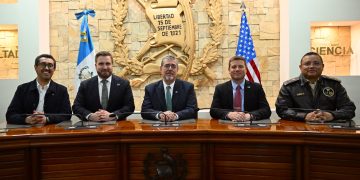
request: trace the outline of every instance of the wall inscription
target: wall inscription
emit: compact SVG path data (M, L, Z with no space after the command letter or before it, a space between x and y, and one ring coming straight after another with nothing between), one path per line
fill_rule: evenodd
M311 47L311 50L318 53L318 54L323 55L349 55L353 54L353 51L351 47L332 46L328 47L326 46L322 46L324 47Z
M1 59L6 58L18 58L18 51L17 46L16 48L6 49L1 51L0 53L0 57Z
M0 25L0 79L17 79L18 77L19 68L18 63L19 65L18 50L18 35L17 26L13 25Z
M138 52L134 57L129 57L129 50L127 45L124 41L127 29L124 26L124 20L127 14L128 8L128 4L127 0L117 0L115 6L113 6L114 22L112 30L112 35L115 41L114 48L115 53L114 58L116 63L123 67L122 71L116 75L123 76L128 76L133 87L138 87L147 80L150 76L160 74L159 70L161 59L165 54L173 54L179 61L179 70L178 74L181 78L186 80L191 76L201 76L192 81L197 87L215 79L215 75L209 67L210 64L218 60L219 56L219 46L226 29L222 23L222 10L221 1L213 0L209 0L207 10L211 23L209 30L211 37L210 42L205 46L201 57L195 57L195 28L191 6L191 0L136 0L142 7L150 25L154 31L149 35L147 40Z

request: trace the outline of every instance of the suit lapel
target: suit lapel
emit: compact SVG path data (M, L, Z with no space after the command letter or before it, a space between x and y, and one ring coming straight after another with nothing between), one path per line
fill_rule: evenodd
M89 89L91 93L93 96L90 97L95 97L96 100L94 101L96 102L98 107L101 107L101 103L99 93L99 87L98 80L98 76L95 76L92 80L91 85L89 87L95 88L94 90L90 89Z
M174 86L172 97L172 106L173 112L175 112L177 108L176 107L178 101L179 95L179 93L181 89L181 84L179 80L176 80Z
M249 96L249 91L250 93L252 90L251 83L248 83L250 82L245 80L244 89L244 100L243 98L244 104L244 110L246 111L248 109L248 105L247 102L250 97ZM252 94L253 93L255 92L252 92Z
M112 97L114 96L114 92L117 92L117 90L116 90L118 82L117 81L114 77L114 74L111 79L110 90L110 92L108 102L107 108L108 110L110 106L111 108L111 103L112 103L111 99L115 99Z
M225 87L225 95L226 103L227 101L229 105L229 109L232 109L233 107L233 90L231 81L232 80L228 81Z
M163 83L160 79L160 82L159 80L156 88L156 93L159 99L161 108L162 110L166 109L164 110L168 109L166 107L165 99L165 95Z
M118 98L119 94L118 94L120 91L121 84L121 80L113 75L112 75L110 87L110 88L109 92L110 90L109 98L108 102L107 109L109 109L113 103L114 99L116 101Z
M47 97L54 96L56 91L55 85L53 81L50 81L49 87L47 91L46 92L45 97Z

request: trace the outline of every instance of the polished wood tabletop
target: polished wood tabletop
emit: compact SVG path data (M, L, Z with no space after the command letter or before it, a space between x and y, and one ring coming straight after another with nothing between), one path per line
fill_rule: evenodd
M118 133L123 134L142 133L146 134L157 133L193 133L233 133L244 134L253 133L255 134L261 132L261 133L280 134L286 135L295 134L299 135L312 134L341 136L354 135L360 137L360 130L344 129L338 129L330 128L328 124L317 124L315 125L297 121L279 120L277 123L269 124L263 127L237 127L232 123L223 123L217 120L199 119L194 123L187 123L181 124L177 127L157 127L150 124L143 123L141 120L134 120L118 121L112 125L100 125L94 129L86 129L66 130L63 126L54 125L36 126L28 128L18 128L10 129L6 132L0 133L0 137L4 138L8 137L31 136L46 136L67 135L90 134L109 134Z

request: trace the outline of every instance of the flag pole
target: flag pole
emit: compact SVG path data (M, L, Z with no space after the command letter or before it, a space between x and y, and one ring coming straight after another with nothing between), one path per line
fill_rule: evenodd
M242 0L241 3L240 9L241 11L241 18L240 18L241 20L244 13L245 13L246 7L244 0ZM241 21L240 20L240 22L241 22ZM240 23L240 25L241 25L241 24ZM239 35L240 35L240 34L239 33Z
M246 8L244 1L241 2L241 7L240 8L242 12L244 12Z
M80 28L80 42L78 55L75 73L75 83L76 89L75 93L77 93L78 88L79 88L81 81L88 79L97 75L95 64L95 50L93 45L88 22L88 16L95 17L96 14L94 10L90 9L86 9L81 12L77 13L75 13L76 19L79 20L82 18Z
M87 0L82 1L84 2L84 10L87 10Z
M256 58L256 54L253 42L251 35L250 27L249 26L246 15L246 7L244 1L245 0L242 0L241 3L240 9L242 13L241 17L240 26L240 30L238 38L238 44L235 55L244 57L246 60L246 79L250 81L250 82L254 82L261 83L260 71L259 70L258 65L258 61Z

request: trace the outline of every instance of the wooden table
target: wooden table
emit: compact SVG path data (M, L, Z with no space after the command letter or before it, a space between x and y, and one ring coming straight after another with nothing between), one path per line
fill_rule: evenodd
M199 120L195 123L189 124L183 124L179 127L154 127L148 124L143 124L135 120L118 122L114 125L103 125L96 129L80 130L65 130L61 127L50 125L38 128L14 129L0 135L0 179L124 179L144 179L148 178L169 179L168 175L185 179L262 179L360 179L360 132L353 130L341 130L331 129L325 125L310 125L300 122L281 120L276 124L260 128L246 128L220 123L216 120Z

